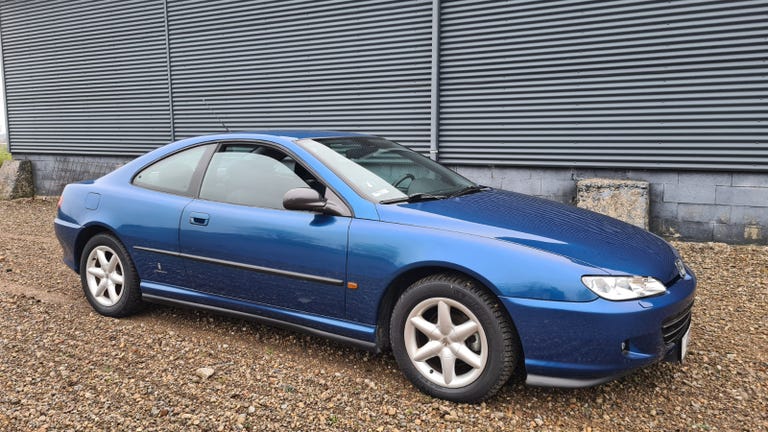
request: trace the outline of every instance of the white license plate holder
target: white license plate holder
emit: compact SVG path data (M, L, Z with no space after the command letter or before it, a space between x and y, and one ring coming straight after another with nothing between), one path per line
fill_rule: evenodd
M681 339L680 344L680 362L682 363L687 355L689 342L690 338L691 330L690 325Z

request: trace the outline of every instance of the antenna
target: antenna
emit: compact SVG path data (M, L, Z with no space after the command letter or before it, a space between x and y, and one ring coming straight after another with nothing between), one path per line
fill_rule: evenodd
M228 133L231 132L224 122L219 116L212 106L208 104L205 98L201 98L201 99L203 103L208 109L215 118L222 126Z

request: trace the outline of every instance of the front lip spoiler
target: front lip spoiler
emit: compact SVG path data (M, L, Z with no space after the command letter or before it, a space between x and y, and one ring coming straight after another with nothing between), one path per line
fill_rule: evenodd
M526 385L546 387L573 388L578 388L595 386L615 379L618 376L612 376L589 379L579 379L555 377L540 375L528 374L526 380Z

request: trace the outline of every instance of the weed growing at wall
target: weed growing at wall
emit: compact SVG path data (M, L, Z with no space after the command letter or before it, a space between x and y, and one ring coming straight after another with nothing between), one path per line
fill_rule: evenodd
M0 147L0 164L1 166L4 161L11 160L11 154L7 151L4 148Z

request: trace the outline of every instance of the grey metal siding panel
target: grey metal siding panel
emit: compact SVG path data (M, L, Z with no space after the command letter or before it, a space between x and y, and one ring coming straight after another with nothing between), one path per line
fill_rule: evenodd
M768 170L768 72L766 35L768 31L768 3L764 1L679 1L671 2L627 1L582 2L566 1L523 1L511 2L446 0L441 3L440 161L455 164L471 164L698 169L715 170Z
M8 109L8 125L12 153L137 155L167 143L170 136L168 86L163 2L158 0L95 1L80 0L58 1L3 1L0 5L0 14Z
M177 138L222 131L222 122L231 130L298 128L331 129L372 132L389 137L422 152L428 151L430 120L430 84L431 4L430 0L400 1L189 1L168 0L171 70L173 79L174 123Z

